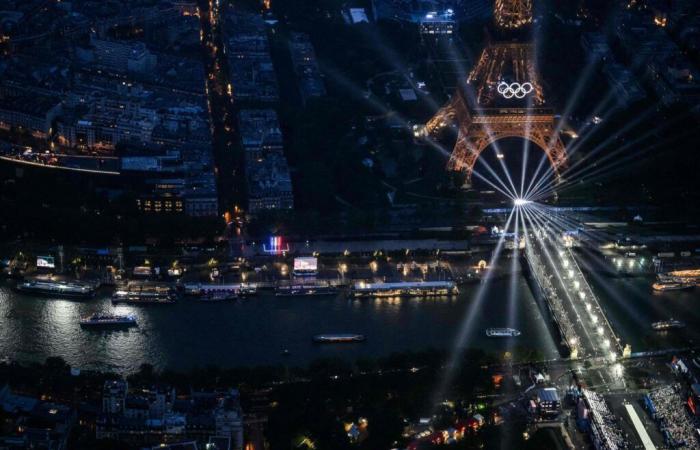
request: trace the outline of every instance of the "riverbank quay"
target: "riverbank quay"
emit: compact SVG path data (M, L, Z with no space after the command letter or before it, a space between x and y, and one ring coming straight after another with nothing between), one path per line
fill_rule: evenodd
M484 245L470 249L465 242L431 240L413 241L381 241L365 241L360 248L352 242L336 243L329 247L322 243L316 246L302 244L294 251L266 251L246 257L232 257L226 246L159 248L142 246L91 248L80 247L28 245L13 244L0 247L0 271L4 277L19 279L47 279L53 281L81 281L110 286L129 281L142 280L164 282L255 282L262 286L291 283L297 278L302 280L315 279L321 282L346 285L358 280L407 281L424 280L428 281L452 278L457 282L478 281L480 272L484 270L493 250L492 246ZM299 277L294 265L302 258L314 258L314 270Z

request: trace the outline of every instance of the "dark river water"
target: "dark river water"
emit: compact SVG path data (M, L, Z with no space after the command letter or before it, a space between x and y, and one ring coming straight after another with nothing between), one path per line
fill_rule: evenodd
M74 367L104 369L128 373L137 370L140 364L149 363L159 368L186 369L205 365L240 366L286 363L303 366L317 358L338 357L352 360L363 357L385 356L394 352L432 348L451 349L469 306L474 300L480 284L464 286L457 297L429 299L376 299L348 300L343 295L323 297L282 298L266 293L250 298L233 302L207 304L184 299L173 305L116 307L117 312L136 314L139 327L121 331L82 330L78 322L80 317L95 312L112 310L108 291L94 299L83 302L27 296L13 291L8 281L0 286L0 353L9 359L42 361L48 356L61 356ZM557 357L556 347L524 278L515 279L516 300L509 302L510 283L508 279L494 280L482 300L465 346L505 352L510 344L535 348L548 357ZM356 344L313 344L311 338L315 333L349 332L365 334L367 341ZM485 337L484 328L509 325L521 329L523 335L511 342ZM288 355L281 355L284 349L290 350Z
M624 341L631 344L633 352L652 350L664 348L677 348L700 345L700 288L684 291L676 291L656 292L652 290L653 277L631 278L607 278L599 276L589 276L592 285L602 302L613 327ZM651 329L652 322L674 318L685 322L687 326L683 329L664 332L656 332Z
M74 367L103 369L126 373L135 372L143 362L159 367L181 370L199 366L216 365L229 367L284 363L303 366L317 358L339 357L351 360L363 357L385 356L397 351L453 348L455 339L473 302L479 302L465 346L500 352L519 346L536 349L547 358L558 357L556 345L547 327L548 319L537 305L524 278L519 275L512 281L507 277L491 281L485 297L476 299L480 284L463 286L460 295L452 298L349 300L342 296L295 298L281 298L268 294L233 302L206 304L184 299L173 305L137 307L119 305L117 312L136 314L139 327L121 331L82 330L78 323L79 317L95 312L112 310L108 290L92 300L83 302L32 297L14 292L9 281L0 283L0 354L11 359L43 361L47 356L61 356ZM649 279L591 277L592 283L620 336L637 351L672 345L681 346L700 342L700 290L652 294ZM313 334L335 332L363 333L368 340L360 344L320 345L311 342ZM679 318L689 324L686 329L662 334L651 331L650 322L672 317ZM484 328L512 326L522 331L522 336L512 340L486 338ZM290 355L281 355L286 348Z

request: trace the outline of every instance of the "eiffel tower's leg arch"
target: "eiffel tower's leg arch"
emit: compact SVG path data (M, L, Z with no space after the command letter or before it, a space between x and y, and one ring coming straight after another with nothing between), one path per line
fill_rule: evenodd
M559 136L553 134L553 130L533 128L526 133L522 129L503 131L488 131L483 127L471 127L467 130L461 130L447 166L448 170L464 172L466 176L464 187L471 187L472 176L477 159L486 148L498 141L505 138L519 138L528 140L544 151L549 161L557 183L561 181L561 171L566 167L567 161L566 149Z

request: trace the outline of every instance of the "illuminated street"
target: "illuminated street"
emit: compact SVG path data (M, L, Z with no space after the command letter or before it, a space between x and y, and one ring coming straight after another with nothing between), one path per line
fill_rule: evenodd
M596 357L605 358L614 363L623 353L623 347L606 317L595 295L580 269L573 254L560 233L546 225L547 216L529 216L525 209L522 214L532 221L530 227L525 227L529 236L526 254L535 275L543 290L551 309L556 310L556 316L561 316L562 336L572 355L572 359Z

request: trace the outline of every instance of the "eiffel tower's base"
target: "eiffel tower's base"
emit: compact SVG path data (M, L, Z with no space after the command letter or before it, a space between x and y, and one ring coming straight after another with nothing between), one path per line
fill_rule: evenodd
M530 43L508 42L492 42L483 51L477 63L470 73L464 86L457 90L448 103L437 111L422 129L417 127L415 133L431 135L448 125L455 124L459 133L447 165L448 170L464 172L469 181L479 156L486 148L501 139L518 138L528 140L544 151L557 178L567 162L566 149L561 139L553 110L545 106L545 100L541 81L536 69L534 44ZM504 79L516 86L529 85L531 90L519 97L500 91Z

